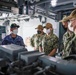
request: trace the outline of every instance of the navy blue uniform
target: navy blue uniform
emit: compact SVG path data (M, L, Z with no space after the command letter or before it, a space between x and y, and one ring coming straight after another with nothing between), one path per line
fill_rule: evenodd
M22 46L25 46L23 41L22 37L17 35L16 38L12 38L11 35L12 34L8 35L3 39L2 44L3 45L14 44Z

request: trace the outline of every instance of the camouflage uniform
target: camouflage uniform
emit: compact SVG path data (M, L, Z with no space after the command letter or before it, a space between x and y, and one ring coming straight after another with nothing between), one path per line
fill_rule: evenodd
M63 41L64 49L65 49L69 41L74 37L74 33L72 31L69 36L69 31L67 31L63 36Z
M63 46L64 49L62 51L62 56L63 58L67 56L69 56L70 53L72 48L72 43L71 43L74 36L74 33L72 32L71 31L69 36L69 31L67 31L63 36L63 44L64 48Z
M76 34L72 40L72 54L76 54Z
M38 50L39 50L40 42L41 42L43 37L45 34L44 32L41 36L41 34L34 34L31 39L31 45L37 49Z
M58 38L55 34L54 35L52 31L49 35L45 35L42 41L42 48L46 55L48 55L53 49L58 48Z

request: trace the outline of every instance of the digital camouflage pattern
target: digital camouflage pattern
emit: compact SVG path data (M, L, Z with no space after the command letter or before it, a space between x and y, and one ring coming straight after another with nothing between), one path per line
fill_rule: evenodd
M53 49L58 48L58 38L55 34L51 33L49 34L51 35L45 35L42 41L42 48L46 55L48 55Z
M31 45L37 49L38 51L39 49L39 47L41 43L43 36L44 38L45 33L42 34L44 35L38 34L34 34L31 39Z
M76 34L72 40L72 54L76 54Z
M63 36L63 43L64 49L65 49L69 41L74 37L74 33L72 32L67 31Z
M72 31L69 35L69 31L67 31L63 36L63 44L64 48L63 46L64 49L62 51L62 56L63 58L70 55L72 47L72 41L74 40L73 36L74 38L74 33Z

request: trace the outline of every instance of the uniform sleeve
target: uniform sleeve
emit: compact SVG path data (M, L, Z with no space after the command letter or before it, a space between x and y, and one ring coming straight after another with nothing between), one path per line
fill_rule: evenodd
M41 47L43 47L45 39L45 35L41 40L41 41L39 45Z
M59 44L59 41L57 36L55 36L53 45L53 49L58 48Z
M6 36L2 41L1 45L2 44L3 45L7 45L8 40L7 42L6 38Z
M34 36L35 36L34 34L31 38L30 43L31 41L31 46L34 47Z
M21 46L25 46L23 39L21 37Z
M64 46L65 36L64 34L61 42L60 49L62 52L64 50Z
M67 36L63 35L62 42L64 46L65 37Z

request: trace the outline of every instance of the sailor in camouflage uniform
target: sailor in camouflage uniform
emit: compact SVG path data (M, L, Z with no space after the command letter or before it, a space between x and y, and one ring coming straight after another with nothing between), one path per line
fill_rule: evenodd
M62 54L62 58L63 58L69 55L71 50L71 46L69 46L67 45L71 43L70 42L74 36L74 33L68 29L68 25L70 25L68 23L69 21L67 17L68 16L64 16L62 20L59 22L63 22L62 23L65 29L66 27L67 31L66 32L63 36L63 45ZM67 47L68 47L68 48L67 49Z
M40 42L41 42L43 37L45 34L43 31L43 26L42 25L38 25L38 27L34 29L37 29L37 34L34 34L31 39L31 44L34 48L35 50L39 50Z
M73 10L69 16L66 18L70 20L71 24L71 26L73 29L74 34L75 34L73 38L71 39L66 48L66 50L69 50L70 47L71 49L69 52L68 56L72 54L76 54L76 9L74 10ZM67 56L67 51L66 54Z
M53 28L51 23L47 23L45 27L46 29L46 34L43 38L42 41L42 45L41 43L42 47L41 45L43 51L44 51L46 55L50 56L54 56L56 53L58 46L58 37L54 34L53 33Z

